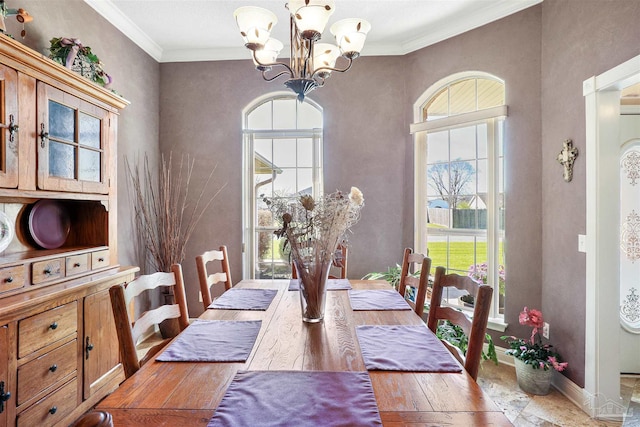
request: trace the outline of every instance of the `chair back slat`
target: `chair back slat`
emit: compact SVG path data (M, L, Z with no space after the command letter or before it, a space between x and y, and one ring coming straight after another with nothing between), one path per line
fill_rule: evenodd
M126 378L134 374L151 353L156 354L162 347L154 346L144 358L139 360L136 347L143 334L154 325L158 324L167 319L177 319L179 330L183 330L189 325L187 308L181 264L174 264L171 268L171 273L156 273L149 275L144 275L125 285L116 285L110 288L110 295L119 344L121 359ZM135 297L140 295L143 291L155 289L161 286L168 287L175 298L175 304L163 305L149 310L136 317L135 310L131 310L130 306L134 301Z
M217 283L224 282L225 286L225 291L231 289L233 286L228 258L227 247L223 245L219 250L213 250L207 251L196 257L196 265L204 309L205 311L212 302L211 287ZM208 273L208 263L220 260L220 272L212 273Z
M407 287L414 289L415 301L407 301L410 305L421 318L424 312L424 305L428 291L428 282L431 265L431 259L422 254L416 253L410 248L406 248L404 251L400 280L398 288L398 292L406 299ZM410 274L418 271L416 268L420 268L420 275L418 279Z
M435 334L440 320L447 320L456 325L462 327L468 337L468 346L464 361L465 370L475 379L477 378L490 310L493 291L492 287L474 281L471 277L454 274L446 274L446 268L438 266L436 269L427 325ZM461 311L442 305L443 288L451 286L465 290L474 296L474 311L472 321Z

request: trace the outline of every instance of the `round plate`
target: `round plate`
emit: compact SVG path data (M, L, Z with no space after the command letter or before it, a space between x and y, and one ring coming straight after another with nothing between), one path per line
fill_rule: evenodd
M4 212L0 212L0 252L4 251L8 247L12 240L14 235L14 227L12 223L8 217Z
M65 241L70 231L70 220L67 212L63 205L59 202L54 200L40 200L34 204L29 215L29 229L31 236L36 243L43 248L48 249L52 249L60 247Z

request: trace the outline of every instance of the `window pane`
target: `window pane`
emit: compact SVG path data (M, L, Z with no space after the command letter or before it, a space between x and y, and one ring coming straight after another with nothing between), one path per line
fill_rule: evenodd
M432 261L432 270L436 266L441 266L448 267L448 256L447 242L448 240L446 236L431 235L431 233L428 237L428 246L429 256Z
M296 129L296 99L279 99L273 101L273 129Z
M483 123L476 126L477 148L477 158L487 158L487 124Z
M49 141L49 175L69 179L75 179L75 150L74 146L53 141Z
M272 102L267 102L254 109L248 116L248 128L256 130L267 130L272 129Z
M298 108L297 129L307 129L322 128L322 115L321 111L316 108L312 105L306 102L301 103L303 104L298 104Z
M449 116L449 101L448 99L449 95L448 88L444 88L441 92L434 96L430 102L425 106L424 120L427 121Z
M438 162L445 162L449 160L449 140L448 142L449 135L448 131L442 131L438 132L430 133L427 136L427 162L430 164Z
M496 80L482 79L478 79L478 109L484 109L504 105L505 101L504 84Z
M476 79L471 79L469 80L465 80L454 84L450 86L450 115L454 115L469 112L476 111Z
M297 146L298 150L297 155L297 165L300 167L312 167L313 161L313 143L312 139L308 138L302 139L297 139Z
M101 182L101 153L99 152L81 148L79 151L79 163L78 178L84 181Z
M452 162L450 166L449 177L450 186L449 191L451 196L468 195L475 194L476 184L476 172L475 168L471 162Z
M440 196L441 199L449 201L449 163L440 163L433 165L428 165L427 170L427 194L430 196ZM451 207L448 204L447 207Z
M283 196L295 194L296 190L296 169L283 169L281 174L277 175L273 185L275 195L279 196Z
M466 275L470 265L474 264L475 260L475 237L471 236L460 236L456 235L454 236L450 236L449 241L449 259L448 272L451 272Z
M467 160L476 158L476 131L475 126L453 129L450 132L451 156L451 160Z
M487 189L487 160L477 160L477 192L480 194L486 194L488 190Z
M312 174L312 168L298 168L298 174L297 189L298 193L305 194L312 194L313 185Z
M100 141L101 121L97 118L81 112L79 114L79 142L80 144L94 148L100 149Z
M273 147L274 159L273 163L278 167L296 167L296 140L292 139L275 139L273 143Z
M51 137L71 142L75 141L74 137L75 129L75 110L66 106L60 104L56 102L49 100L49 133Z

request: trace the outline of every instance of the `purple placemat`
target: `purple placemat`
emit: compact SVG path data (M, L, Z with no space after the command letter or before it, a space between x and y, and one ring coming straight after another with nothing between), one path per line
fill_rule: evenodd
M384 289L382 290L353 290L349 291L349 296L352 309L356 311L361 310L411 310L411 307L397 291L390 289Z
M208 422L208 427L267 426L317 427L346 426L354 427L382 425L370 379L367 372L284 371L238 371L226 392L212 419Z
M380 370L426 372L462 372L462 367L432 331L423 325L410 326L406 325L365 325L356 327L356 332L367 370Z
M348 279L327 279L327 290L351 290L352 287ZM299 279L291 279L290 281L288 291L299 291Z
M191 324L155 359L158 361L169 362L245 362L249 356L261 327L261 321L214 321L196 320Z
M225 292L208 306L209 309L249 310L259 310L266 311L277 293L277 290L271 289L232 288Z

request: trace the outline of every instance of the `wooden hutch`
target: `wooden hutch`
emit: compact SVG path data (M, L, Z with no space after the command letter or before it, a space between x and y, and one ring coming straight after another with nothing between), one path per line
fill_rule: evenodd
M108 291L111 286L132 280L138 268L117 265L117 242L116 131L118 111L129 104L126 100L8 37L0 35L0 209L15 224L15 237L0 255L0 426L67 425L93 406L124 379L119 360L118 345ZM68 214L70 228L64 244L54 249L42 249L30 234L29 217L34 204L43 200L55 200Z

